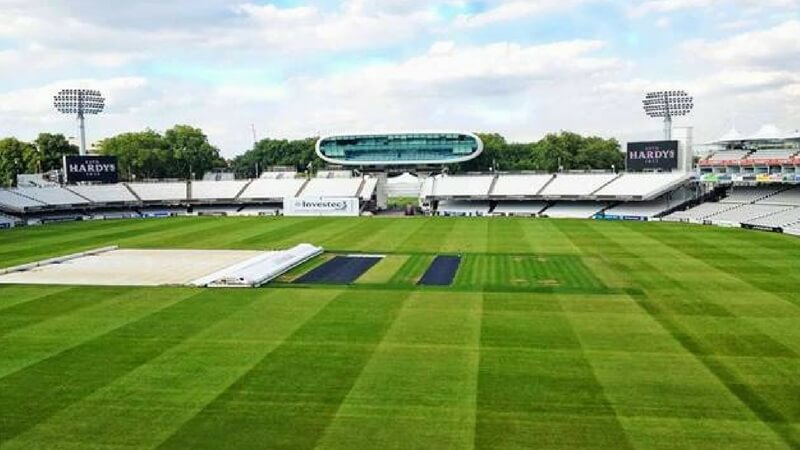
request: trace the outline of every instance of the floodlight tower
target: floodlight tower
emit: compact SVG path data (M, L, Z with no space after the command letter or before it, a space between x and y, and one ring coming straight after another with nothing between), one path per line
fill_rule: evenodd
M63 89L54 98L54 106L60 112L66 114L76 114L79 122L80 132L80 155L86 155L85 118L86 114L96 115L100 113L104 110L105 100L100 91L87 89Z
M647 93L643 102L644 112L651 117L664 119L664 130L665 140L672 140L672 118L689 114L693 108L693 97L689 96L685 91L679 90L667 91L651 92Z

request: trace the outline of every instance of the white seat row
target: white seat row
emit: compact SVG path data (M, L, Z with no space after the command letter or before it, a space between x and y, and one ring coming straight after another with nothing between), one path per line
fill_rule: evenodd
M0 204L7 208L18 210L22 210L26 208L30 208L41 207L45 205L44 203L16 194L9 190L2 189L0 192Z
M579 218L586 219L591 218L606 208L606 205L598 202L559 202L543 211L542 215L553 218Z
M720 201L722 203L731 203L746 204L756 202L771 196L779 192L780 188L770 187L735 187L731 190L726 198Z
M725 211L714 215L709 218L714 222L721 222L737 224L744 223L772 214L785 211L788 207L767 205L747 204L734 209Z
M757 202L757 203L761 204L784 205L789 205L800 206L800 187L797 187L778 193L767 198Z
M501 214L512 215L533 216L538 214L547 207L547 203L543 202L505 201L500 201L492 212Z
M678 205L671 205L664 197L656 200L640 202L624 202L605 211L605 215L609 216L628 217L637 217L652 218L660 215L667 211L672 207Z
M489 176L481 175L479 176L442 176L433 178L433 195L442 197L455 196L479 196L484 197L489 195L490 188L495 176Z
M317 197L354 197L358 196L361 186L364 181L364 178L312 178L302 191L300 196Z
M714 154L707 160L711 161L724 161L741 160L751 152L748 150L724 150L726 151L721 151Z
M790 158L797 153L797 150L783 149L766 149L762 150L758 150L747 158L753 160L782 160Z
M702 220L723 212L726 211L741 207L741 204L711 203L703 203L685 211L679 211L671 214L664 219L669 220Z
M755 225L770 227L784 227L794 225L792 224L800 223L800 207L793 207L777 213L746 221L744 223Z
M490 207L489 202L459 201L441 201L439 204L437 209L440 214L461 215L477 215L488 214Z

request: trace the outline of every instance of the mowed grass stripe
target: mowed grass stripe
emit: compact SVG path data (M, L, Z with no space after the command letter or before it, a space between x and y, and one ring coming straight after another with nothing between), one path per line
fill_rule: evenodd
M585 356L579 339L565 315L556 311L561 308L557 303L549 305L554 309L543 312L539 303L532 301L526 304L524 296L485 294L481 332L481 352L478 385L478 410L475 448L594 448L625 449L631 446L611 404L606 397Z
M759 386L748 384L717 358L703 356L716 354L719 350L701 334L686 329L682 324L680 318L669 310L669 305L647 298L646 292L631 294L642 308L646 312L667 331L712 374L743 404L759 419L770 427L781 440L792 448L800 447L800 437L788 426L791 422L776 404L766 401L758 394ZM680 281L670 278L668 274L640 259L637 261L636 255L622 246L613 239L594 230L590 222L578 226L585 238L594 234L593 244L608 247L605 251L612 251L618 254L626 254L628 261L636 261L636 267L630 262L625 263L622 259L617 259L615 263L620 271L624 271L635 277L642 272L648 273L643 283L651 282L654 273L661 275L662 283L665 278L674 288L683 289ZM696 290L685 290L684 295L691 296L696 294ZM761 335L772 346L779 344L765 336ZM785 351L781 348L773 351ZM655 251L651 247L648 251Z
M161 354L190 336L203 330L247 304L250 300L220 298L207 291L190 297L146 317L46 359L0 379L0 409L3 413L0 417L0 443L7 441L95 391Z
M379 262L360 277L358 279L355 283L362 284L383 284L388 283L408 260L410 255L387 255Z
M66 436L88 436L86 440L73 442L77 446L100 446L134 448L152 448L158 445L255 365L336 296L336 291L317 292L297 291L289 293L271 290L246 291L239 290L226 293L243 301L252 296L252 302L199 333L186 339L166 352L53 416L6 444L3 448L14 449L50 448L60 446ZM75 417L94 417L90 424L74 421ZM263 320L268 318L270 325L264 326ZM136 399L132 403L123 399Z
M388 283L395 285L405 285L412 286L416 284L425 272L434 259L434 255L411 255L406 261L390 279Z
M407 237L398 248L398 251L403 251L411 253L416 252L429 252L448 251L444 245L450 233L455 225L456 221L451 218L432 217L425 220L423 226L417 229L415 233Z
M0 312L5 309L13 307L22 303L37 299L58 292L70 289L68 286L52 286L30 285L5 285L0 285Z
M410 237L418 232L426 223L425 219L413 217L393 218L385 217L387 218L374 218L376 222L380 222L381 228L374 230L368 235L360 237L357 241L349 244L348 248L352 247L351 250L357 250L372 252L394 252L400 250L403 243L407 241Z
M241 377L159 447L163 449L276 448L287 447L301 449L314 447L397 315L409 293L366 292L345 292L329 303L272 352Z
M253 228L256 233L245 237L236 236L234 240L228 242L224 245L234 249L243 248L247 249L252 248L272 248L274 242L282 240L309 229L313 228L316 224L313 218L284 218L280 219L274 218L262 218L263 222L253 225Z
M127 290L117 287L91 289L73 288L62 290L57 290L47 295L0 310L0 338L13 331L22 328L88 307L111 298L124 294Z
M407 301L341 405L317 447L322 449L383 448L472 448L475 422L479 341L482 297L480 293L455 295L451 294L414 293ZM429 320L434 313L438 320Z
M119 328L169 306L196 292L171 288L127 289L124 294L110 297L89 307L78 309L14 331L0 338L0 378Z

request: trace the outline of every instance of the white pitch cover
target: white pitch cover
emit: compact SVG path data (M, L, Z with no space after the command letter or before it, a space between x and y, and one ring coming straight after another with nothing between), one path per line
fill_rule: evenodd
M304 243L287 250L263 253L254 257L193 281L190 285L201 287L257 287L263 285L286 272L322 253L323 248Z
M359 216L359 199L354 197L288 197L284 198L283 209L284 216Z

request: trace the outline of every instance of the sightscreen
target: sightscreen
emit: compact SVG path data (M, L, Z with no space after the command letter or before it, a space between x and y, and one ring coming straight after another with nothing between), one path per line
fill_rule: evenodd
M118 183L117 158L113 156L81 156L73 155L71 156L64 156L64 171L67 183L72 184L82 182Z
M653 141L651 142L634 142L628 143L627 152L627 171L657 170L670 170L677 169L678 165L678 141Z

